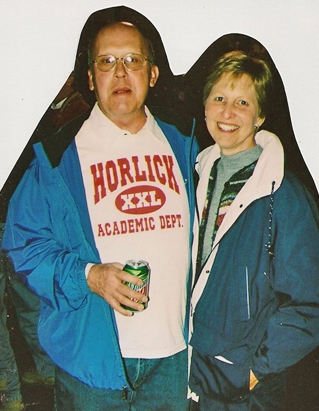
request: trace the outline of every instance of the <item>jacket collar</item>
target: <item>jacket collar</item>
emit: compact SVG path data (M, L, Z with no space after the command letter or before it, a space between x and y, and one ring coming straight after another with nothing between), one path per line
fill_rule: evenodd
M255 135L256 142L264 149L260 156L253 174L239 193L233 202L226 214L222 224L217 233L214 243L214 247L218 244L221 239L245 209L254 201L259 198L270 195L272 187L272 183L275 181L274 192L280 187L284 174L284 155L283 148L279 139L276 135L265 130L262 130ZM204 199L203 190L205 190L207 185L207 179L212 165L216 159L220 157L220 151L218 146L214 145L203 151L198 157L197 170L201 178L198 188L198 204L200 215L204 205Z

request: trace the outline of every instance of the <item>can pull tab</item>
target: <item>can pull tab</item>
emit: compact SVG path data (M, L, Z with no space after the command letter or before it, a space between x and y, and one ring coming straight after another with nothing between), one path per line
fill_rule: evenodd
M127 386L123 386L122 393L122 399L123 401L127 401L128 399L128 391Z

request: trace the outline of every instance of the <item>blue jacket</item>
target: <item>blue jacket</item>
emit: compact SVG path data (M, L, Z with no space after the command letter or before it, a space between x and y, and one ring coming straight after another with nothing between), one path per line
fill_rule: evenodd
M319 345L319 219L317 207L307 191L291 173L284 173L282 152L277 137L263 130L256 136L258 143L263 146L263 152L258 161L254 173L241 190L229 208L216 236L212 252L205 265L193 292L193 325L190 343L197 358L205 359L199 369L194 365L191 370L190 388L194 394L210 397L217 393L228 397L236 385L237 390L248 389L250 368L259 380L281 372L301 359ZM200 213L203 207L209 171L216 157L211 148L201 155L200 182L197 190ZM223 375L223 382L218 381L217 375Z
M49 141L35 145L35 159L25 174L13 196L10 203L3 243L3 248L11 258L18 273L27 276L28 284L41 298L41 311L38 329L40 342L43 347L57 365L89 386L111 389L119 389L129 385L126 379L118 342L116 325L113 310L103 299L90 291L85 278L85 268L88 262L100 263L99 254L96 248L89 218L79 160L74 140L74 136L83 122L82 118L69 132L67 127L61 138L57 137L63 147L60 153L57 149L57 141L53 138ZM193 139L184 136L173 126L156 120L167 138L174 152L184 178L188 194L190 215L192 216L194 208L193 169L197 153L197 144Z

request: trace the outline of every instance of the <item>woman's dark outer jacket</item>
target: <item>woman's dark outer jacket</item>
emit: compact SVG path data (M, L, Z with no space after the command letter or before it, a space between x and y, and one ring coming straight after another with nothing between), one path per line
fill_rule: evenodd
M256 136L257 143L264 147L252 177L248 180L231 205L217 233L212 252L205 265L193 292L192 300L191 345L205 360L205 365L200 370L192 369L190 387L197 395L204 394L209 386L215 391L213 373L213 368L228 365L226 373L236 373L244 367L247 371L240 384L248 386L250 368L260 380L275 373L279 373L297 362L319 345L319 220L317 206L307 191L291 173L284 173L284 160L282 147L277 137L266 131L261 131ZM207 149L199 155L198 169L200 178L197 190L197 204L200 217L204 204L209 171L213 163L219 156L219 149L215 146ZM195 242L192 261L196 261L197 244ZM199 226L195 223L195 238Z

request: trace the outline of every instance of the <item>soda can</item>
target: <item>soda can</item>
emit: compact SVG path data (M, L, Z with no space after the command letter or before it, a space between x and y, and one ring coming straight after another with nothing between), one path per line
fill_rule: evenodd
M143 294L148 295L149 289L150 272L150 268L148 262L141 260L136 260L132 260L128 260L122 270L140 278L143 282L143 286L138 286L128 282L124 282L124 284L128 285L130 288ZM140 300L132 299L134 301L143 304L146 310L148 303L142 303ZM123 305L124 308L131 311L138 311L124 305Z

